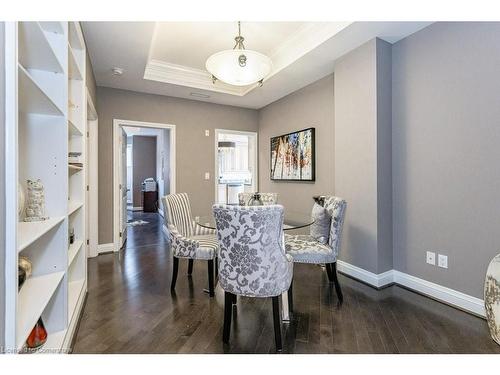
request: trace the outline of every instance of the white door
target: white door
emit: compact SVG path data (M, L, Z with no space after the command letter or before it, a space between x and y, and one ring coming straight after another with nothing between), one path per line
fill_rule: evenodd
M126 240L127 236L127 136L124 130L121 129L120 141L121 153L120 164L121 174L121 178L119 188L120 198L121 196L119 207L120 205L120 231L121 235L120 248L122 248Z

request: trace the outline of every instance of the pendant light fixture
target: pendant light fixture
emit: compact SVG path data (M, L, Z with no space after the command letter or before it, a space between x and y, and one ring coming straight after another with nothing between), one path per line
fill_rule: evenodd
M241 36L241 23L238 21L238 34L235 38L236 43L232 50L225 50L214 54L209 57L206 62L206 68L212 75L212 79L213 83L219 80L231 85L240 86L247 86L258 82L261 86L264 78L271 72L272 67L272 63L270 58L263 54L252 50L246 50L243 43L245 38Z

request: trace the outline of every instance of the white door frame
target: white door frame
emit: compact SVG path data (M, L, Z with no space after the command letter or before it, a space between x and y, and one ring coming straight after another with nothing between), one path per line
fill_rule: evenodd
M119 201L120 197L118 193L119 185L119 181L121 181L121 169L119 168L120 152L119 138L120 136L120 129L122 126L141 127L166 129L170 130L170 150L169 154L170 174L170 194L174 194L176 190L176 156L175 141L176 137L175 132L176 126L172 124L156 123L129 120L113 119L113 251L120 251L120 246L119 233L120 229L119 206Z
M92 152L86 152L87 161L86 176L86 184L88 188L88 198L86 206L86 215L87 219L86 226L86 238L89 243L85 245L87 250L87 257L94 257L98 255L98 118L96 109L91 96L87 87L86 93L87 109L86 119L87 121L87 146Z
M218 194L218 139L219 133L234 134L240 135L255 136L255 161L254 159L255 167L255 183L256 191L258 191L259 185L259 174L258 151L258 132L248 131L244 131L225 129L215 129L214 138L214 143L215 165L214 170L215 198L214 202L217 202Z

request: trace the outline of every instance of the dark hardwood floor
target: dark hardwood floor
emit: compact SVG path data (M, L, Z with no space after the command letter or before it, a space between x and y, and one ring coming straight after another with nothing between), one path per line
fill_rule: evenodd
M187 261L181 260L175 295L170 293L171 254L161 229L161 218L158 214L133 213L134 218L149 221L149 225L130 227L126 248L119 253L101 255L89 261L89 288L87 301L75 340L74 353L274 353L274 341L271 299L239 298L234 315L229 346L222 343L223 308L223 293L218 287L215 298L210 298L203 290L207 284L206 262L196 261L191 279L187 277ZM379 291L342 275L338 276L344 292L344 303L339 305L333 286L328 283L326 272L318 266L296 264L294 270L294 314L291 322L282 326L284 353L500 353L500 347L490 339L486 321L394 285Z

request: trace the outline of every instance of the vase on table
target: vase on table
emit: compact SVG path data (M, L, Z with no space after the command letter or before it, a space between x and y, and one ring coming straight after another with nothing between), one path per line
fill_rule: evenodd
M493 258L488 267L485 281L484 292L484 299L486 315L487 320L491 336L496 343L500 345L500 254L499 254Z

